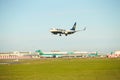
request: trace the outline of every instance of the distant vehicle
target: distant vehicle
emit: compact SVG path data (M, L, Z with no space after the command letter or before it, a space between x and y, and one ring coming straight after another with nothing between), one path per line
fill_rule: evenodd
M64 35L66 36L70 34L72 34L79 31L85 31L86 30L86 26L84 29L80 30L75 30L76 28L76 21L73 26L70 30L61 29L53 28L49 29L51 30L49 31L55 35L59 34L60 37L62 34L66 34Z

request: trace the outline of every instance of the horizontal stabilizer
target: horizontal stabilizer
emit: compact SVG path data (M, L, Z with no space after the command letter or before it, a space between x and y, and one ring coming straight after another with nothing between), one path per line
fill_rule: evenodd
M86 27L83 27L85 28L81 30L77 30L76 32L81 31L85 31L86 29Z

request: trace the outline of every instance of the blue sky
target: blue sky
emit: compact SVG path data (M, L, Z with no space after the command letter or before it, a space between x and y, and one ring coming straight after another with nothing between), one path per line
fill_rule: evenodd
M36 49L40 49L44 51L56 50L65 51L71 51L75 50L84 51L91 51L108 52L116 50L120 50L120 1L118 0L58 0L7 0L0 0L0 52L7 51L35 51ZM86 26L87 30L70 35L66 37L64 35L60 37L60 36L53 35L49 32L50 28L54 27L57 28L69 29L73 26L74 22L77 22L77 30L82 29Z

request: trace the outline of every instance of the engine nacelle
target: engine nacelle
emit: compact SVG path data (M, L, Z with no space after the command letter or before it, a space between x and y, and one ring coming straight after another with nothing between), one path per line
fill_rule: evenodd
M68 34L67 30L66 32L65 30L65 34Z

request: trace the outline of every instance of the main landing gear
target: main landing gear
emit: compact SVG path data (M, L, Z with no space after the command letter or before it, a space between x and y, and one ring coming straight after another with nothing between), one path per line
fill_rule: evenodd
M61 34L58 35L61 36Z

